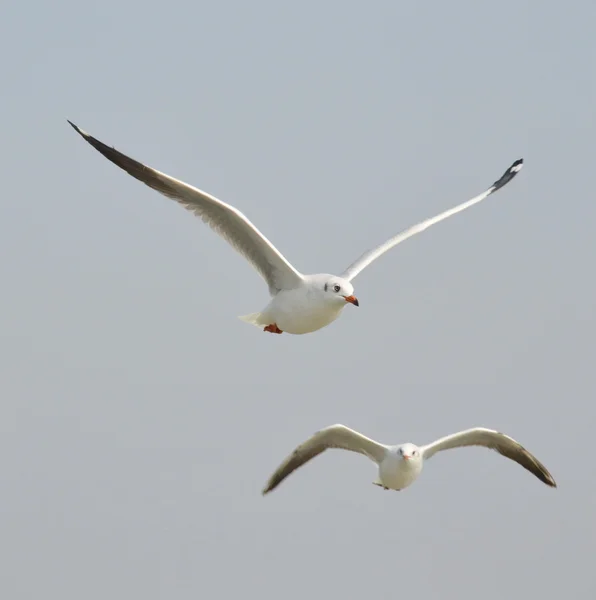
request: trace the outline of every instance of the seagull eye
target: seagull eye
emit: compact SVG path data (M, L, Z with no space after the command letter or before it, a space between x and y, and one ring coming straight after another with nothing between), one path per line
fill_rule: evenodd
M336 292L336 293L340 291L340 289L341 289L339 285L334 285L333 288L334 292Z

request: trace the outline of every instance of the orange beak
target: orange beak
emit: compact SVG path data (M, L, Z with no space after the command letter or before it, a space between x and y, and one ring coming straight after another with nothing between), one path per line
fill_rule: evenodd
M358 307L359 306L359 302L357 298L355 296L351 295L352 296L344 296L346 302L352 303L354 305Z

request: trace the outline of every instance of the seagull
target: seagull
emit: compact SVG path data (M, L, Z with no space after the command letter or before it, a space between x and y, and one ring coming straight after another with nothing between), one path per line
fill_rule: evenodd
M375 248L366 252L354 262L339 276L328 274L314 274L308 275L300 273L250 221L244 214L232 206L199 189L143 164L108 146L69 121L67 122L92 146L105 157L132 176L167 197L171 198L198 216L210 227L233 246L248 261L267 283L271 300L263 310L238 318L271 333L305 334L319 330L337 319L347 304L360 305L351 282L363 269L391 248L431 226L480 202L507 184L523 168L523 159L516 160L497 181L479 195L401 232Z
M272 475L262 492L264 496L274 489L295 470L329 448L337 448L363 454L378 465L378 478L372 483L386 490L401 490L411 485L420 475L425 461L439 451L468 446L483 446L496 451L521 465L548 486L557 487L554 479L545 467L529 452L511 437L494 430L478 427L458 432L439 439L425 446L420 446L410 443L395 445L385 445L369 438L341 424L336 424L320 430L293 451Z

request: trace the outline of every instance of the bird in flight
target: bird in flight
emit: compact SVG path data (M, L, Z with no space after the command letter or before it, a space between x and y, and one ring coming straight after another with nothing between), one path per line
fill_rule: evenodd
M347 304L359 306L359 301L355 295L352 280L367 266L391 248L431 226L480 202L504 186L513 179L523 166L523 159L516 160L497 181L479 195L405 230L373 249L366 252L339 275L323 274L303 274L293 267L266 237L237 209L201 190L143 164L108 146L69 121L67 122L92 146L108 159L135 178L164 195L176 201L199 217L243 256L263 278L268 286L271 300L263 310L239 318L270 333L306 334L319 330L337 319Z
M546 468L535 457L516 441L503 433L484 428L474 428L458 432L439 439L425 446L418 446L411 443L396 445L384 445L340 424L336 424L320 430L293 451L271 476L262 493L265 495L274 489L294 471L329 448L336 448L363 454L378 465L378 478L372 483L386 490L401 490L409 486L418 478L426 461L439 451L468 446L482 446L494 450L519 464L547 485L556 488L556 482Z

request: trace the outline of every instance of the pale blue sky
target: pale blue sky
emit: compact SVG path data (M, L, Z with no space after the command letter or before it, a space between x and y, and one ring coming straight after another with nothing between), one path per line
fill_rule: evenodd
M0 205L0 396L0 520L3 599L232 598L416 597L421 599L594 598L596 538L593 426L596 418L594 232L596 4L587 1L415 2L131 2L58 2L8 3L0 20L3 200ZM481 192L521 155L527 163L517 179L488 201L398 246L355 280L360 308L348 307L339 322L307 336L267 335L235 318L265 306L268 290L246 262L193 216L117 169L76 135L65 118L132 156L214 194L244 211L300 270L339 272L364 251L401 229ZM548 466L560 488L550 490L513 463L480 448L455 451L434 457L414 487L396 494L371 486L376 470L363 457L331 451L296 473L265 499L259 491L279 461L315 430L339 421L381 441L426 443L442 435L476 425L505 430Z

